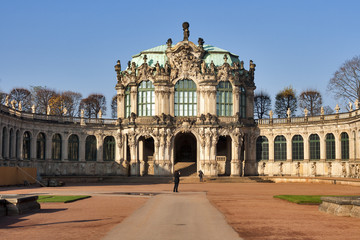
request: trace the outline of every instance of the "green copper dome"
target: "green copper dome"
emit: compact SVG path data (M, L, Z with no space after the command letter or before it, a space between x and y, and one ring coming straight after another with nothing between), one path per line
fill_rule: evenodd
M161 45L156 47L145 50L136 55L133 56L131 62L135 62L137 67L144 63L143 59L145 54L147 57L147 62L152 68L158 61L161 66L165 64L168 59L165 52L167 48L167 45ZM219 66L223 65L224 61L224 55L227 54L227 62L231 65L236 62L240 63L237 55L233 54L226 50L210 45L204 45L203 48L206 52L203 58L208 66L213 60L215 66Z

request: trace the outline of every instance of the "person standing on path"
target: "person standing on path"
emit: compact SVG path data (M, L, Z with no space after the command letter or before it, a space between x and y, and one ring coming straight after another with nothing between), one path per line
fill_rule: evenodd
M178 192L178 188L180 180L180 171L176 171L174 177L174 187L173 192Z
M199 170L199 174L200 182L203 182L203 174L202 170Z

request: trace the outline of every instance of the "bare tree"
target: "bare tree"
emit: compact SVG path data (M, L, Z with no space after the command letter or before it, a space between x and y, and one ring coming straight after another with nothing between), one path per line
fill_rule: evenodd
M357 98L360 102L360 56L356 56L349 60L346 60L334 74L334 75L330 80L328 86L328 90L334 93L337 99L343 99L346 105L349 101L354 102Z
M82 96L80 93L76 92L68 91L66 91L62 93L62 94L64 102L64 107L67 109L68 115L73 117L78 115L78 112L80 103Z
M267 93L263 91L259 91L261 92L255 94L254 99L254 112L258 119L261 119L269 116L269 112L271 109L271 102L270 95Z
M22 104L22 111L30 111L31 107L31 95L30 91L24 88L14 88L10 91L9 98L9 103L13 101L14 99L16 102L15 107L18 108L20 101Z
M49 102L50 99L57 95L56 91L52 89L50 89L46 87L37 86L33 86L32 89L33 103L35 104L37 113L46 114Z
M290 86L285 88L276 95L275 102L275 112L278 116L283 118L287 117L287 111L289 108L291 112L291 116L295 116L295 113L297 109L297 100L295 90Z
M114 95L112 99L111 106L112 114L112 118L116 118L117 116L117 95Z
M91 94L86 98L81 100L80 104L79 109L84 109L85 118L86 117L90 118L93 117L97 118L98 116L99 111L101 110L103 115L107 114L106 113L106 99L104 95L100 94Z
M300 108L304 109L305 107L309 112L310 116L319 115L321 111L322 101L322 97L320 93L316 90L312 89L309 89L302 92L299 97L299 104Z

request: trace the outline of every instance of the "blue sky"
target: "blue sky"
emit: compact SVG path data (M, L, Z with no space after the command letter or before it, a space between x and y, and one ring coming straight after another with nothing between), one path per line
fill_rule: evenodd
M113 67L119 58L124 68L132 56L143 50L166 43L167 38L172 38L174 44L182 40L182 22L186 21L190 22L190 40L197 43L198 37L203 37L205 43L225 49L238 55L247 69L250 58L256 63L255 82L258 90L264 90L270 93L273 103L276 93L291 84L299 93L308 88L318 89L323 95L325 105L330 105L333 109L337 102L326 89L329 79L344 61L359 54L360 38L360 1L305 1L248 1L128 1L10 1L0 0L0 90L6 92L15 87L45 86L62 91L69 90L80 92L85 97L92 93L103 93L107 98L108 104L115 93L116 75ZM106 116L110 117L109 109Z

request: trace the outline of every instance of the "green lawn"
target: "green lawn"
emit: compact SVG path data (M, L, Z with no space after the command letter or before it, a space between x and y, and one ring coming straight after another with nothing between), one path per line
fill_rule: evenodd
M273 197L285 200L299 204L311 204L316 205L321 204L321 200L320 198L325 196L327 195L277 195Z
M39 195L38 200L36 200L40 203L53 202L59 202L68 203L83 199L90 198L91 196L86 195L70 196L52 195Z

